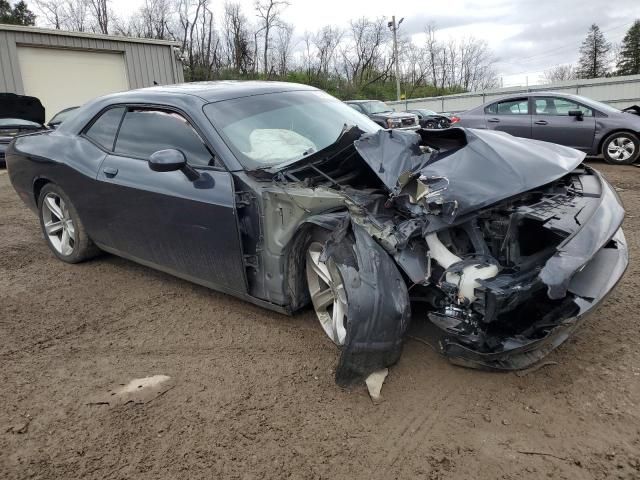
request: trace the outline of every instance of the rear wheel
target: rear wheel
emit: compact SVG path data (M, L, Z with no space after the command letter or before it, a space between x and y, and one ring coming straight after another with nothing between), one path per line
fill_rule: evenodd
M432 120L426 121L425 128L430 129L435 129L436 127L436 122Z
M77 212L65 193L60 187L54 184L47 184L41 190L38 201L40 222L44 236L50 249L59 259L68 263L77 263L88 259L99 253L99 249L95 246L87 234Z
M612 164L630 164L637 160L640 153L640 142L637 136L628 132L621 132L613 134L606 138L603 144L602 153L606 162Z

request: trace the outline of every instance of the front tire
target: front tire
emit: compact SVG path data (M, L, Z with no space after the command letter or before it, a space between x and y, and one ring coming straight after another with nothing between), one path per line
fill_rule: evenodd
M629 132L618 132L607 137L603 143L602 152L605 161L610 164L625 165L630 164L637 160L640 153L640 141L637 136Z
M50 183L44 186L40 193L38 201L40 225L47 244L57 258L67 263L79 263L95 256L99 253L99 249L95 246L87 234L75 208L65 193L59 186Z
M329 232L318 230L312 236L306 251L306 275L309 292L316 315L323 329L329 338L338 346L343 346L347 339L347 326L348 300L344 282L338 268L338 260L333 256L321 261L321 256L326 242L329 237ZM350 238L346 238L344 243L351 242Z

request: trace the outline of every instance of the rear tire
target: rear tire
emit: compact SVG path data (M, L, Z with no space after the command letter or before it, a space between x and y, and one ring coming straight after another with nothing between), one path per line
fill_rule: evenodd
M629 132L617 132L607 137L602 144L602 153L605 161L610 164L621 165L626 165L635 162L640 154L640 141L637 136Z
M42 188L38 200L38 209L41 228L46 241L50 249L57 258L67 263L78 263L98 255L100 251L87 234L85 229L75 208L63 190L57 185L49 183Z

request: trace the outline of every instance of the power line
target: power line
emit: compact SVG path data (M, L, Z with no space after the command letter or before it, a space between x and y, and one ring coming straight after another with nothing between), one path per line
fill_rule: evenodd
M576 49L575 45L565 45L548 51L522 58L517 60L517 63L521 64L524 63L530 63L529 60L548 56L560 51L568 49ZM602 33L607 33L621 28L628 27L634 23L633 21L605 30L603 30ZM508 61L498 61L494 63L502 64L513 63Z

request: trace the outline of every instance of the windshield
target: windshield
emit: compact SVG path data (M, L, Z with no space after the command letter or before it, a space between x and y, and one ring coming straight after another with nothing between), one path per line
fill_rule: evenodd
M419 110L420 113L425 116L429 116L440 115L434 111L423 109L424 110Z
M379 130L379 126L369 119L333 97L321 91L293 91L251 96L217 102L205 105L204 111L208 118L241 163L249 170L262 168L295 161L323 149L336 142L345 125L356 126L365 132L373 132Z
M74 114L78 108L79 107L72 107L61 111L54 116L49 122L49 124L59 124Z
M395 111L389 106L381 101L371 101L367 102L361 103L361 105L369 115L380 113L385 113Z
M621 113L620 110L605 103L598 101L585 97L576 95L572 95L570 99L578 101L601 112L606 113Z
M0 127L27 127L40 128L41 126L37 123L26 120L14 118L0 118Z
M622 112L618 109L602 102L597 101L589 99L585 99L587 100L587 104L604 113L620 113Z

